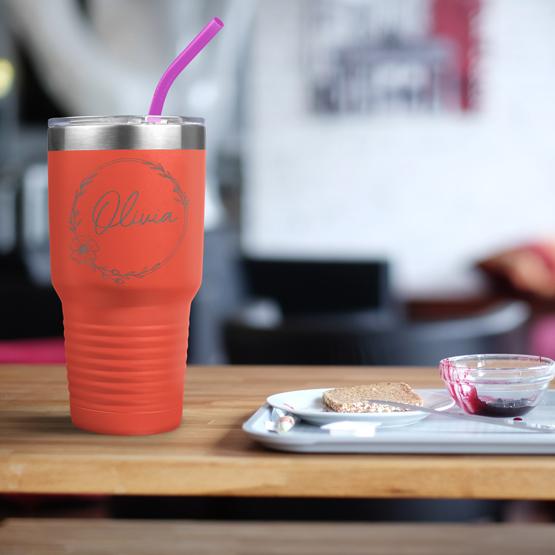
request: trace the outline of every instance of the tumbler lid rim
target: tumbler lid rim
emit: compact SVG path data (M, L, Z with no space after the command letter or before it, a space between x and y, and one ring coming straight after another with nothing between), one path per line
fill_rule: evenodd
M190 117L169 115L157 116L135 115L103 115L99 116L75 116L48 118L48 128L57 127L77 126L90 125L97 125L101 126L108 125L199 125L204 125L204 119L200 117Z
M48 119L48 151L87 150L172 150L176 149L201 150L205 149L205 128L203 119L179 116L80 116L76 117L54 118Z

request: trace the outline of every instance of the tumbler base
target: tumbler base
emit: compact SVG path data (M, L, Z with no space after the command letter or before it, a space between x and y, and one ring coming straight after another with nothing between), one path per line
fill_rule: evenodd
M161 412L143 413L122 413L98 411L71 405L71 418L74 425L79 428L91 432L110 435L151 435L171 431L180 426L182 415L182 407Z

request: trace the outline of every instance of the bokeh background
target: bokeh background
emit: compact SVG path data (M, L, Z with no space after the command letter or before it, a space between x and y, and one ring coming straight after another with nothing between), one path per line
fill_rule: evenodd
M205 116L208 130L208 173L204 286L194 304L189 357L191 362L431 364L442 355L487 349L555 354L555 320L550 316L555 296L555 226L553 219L555 165L550 138L555 121L553 61L555 6L550 0L292 0L284 2L240 0L1 0L0 9L0 295L4 317L0 321L0 360L63 360L61 310L49 283L46 153L45 140L47 118L67 115L144 114L161 70L214 13L226 21L225 31L177 81L167 100L166 113ZM333 338L326 353L312 323L314 316L325 317ZM308 341L298 339L299 325Z

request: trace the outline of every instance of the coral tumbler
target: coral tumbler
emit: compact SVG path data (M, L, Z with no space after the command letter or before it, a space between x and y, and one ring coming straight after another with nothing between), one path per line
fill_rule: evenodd
M76 427L99 433L130 435L152 434L175 429L181 422L190 308L191 302L200 286L202 270L205 158L203 121L199 119L172 117L113 116L49 119L48 143L50 239L52 281L62 303L71 416Z

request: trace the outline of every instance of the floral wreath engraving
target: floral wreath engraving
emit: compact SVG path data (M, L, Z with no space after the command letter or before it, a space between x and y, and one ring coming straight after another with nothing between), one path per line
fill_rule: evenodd
M189 204L189 200L181 188L178 182L161 164L138 158L118 158L99 166L90 174L82 180L74 194L69 221L69 227L72 237L71 258L81 264L85 264L100 274L104 278L109 279L120 285L134 279L142 279L158 270L168 262L174 255L182 241L186 231L188 219L187 215ZM176 201L184 207L185 217L185 222L175 245L169 254L164 258L149 266L145 266L139 270L122 271L117 268L111 268L97 262L97 254L100 250L99 246L96 241L86 235L79 233L79 227L82 222L79 210L79 200L86 192L100 172L106 168L121 163L140 163L170 182Z

